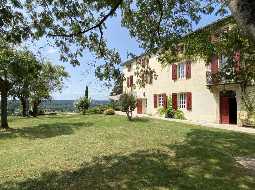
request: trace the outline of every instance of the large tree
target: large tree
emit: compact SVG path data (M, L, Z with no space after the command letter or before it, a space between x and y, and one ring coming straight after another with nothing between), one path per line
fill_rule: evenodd
M116 74L116 81L115 79L114 84L111 92L110 93L111 96L119 95L123 93L123 88L124 74L120 72L119 72L117 73Z
M39 73L41 72L42 66L36 58L32 53L26 50L27 51L20 51L19 54L19 63L15 69L16 69L15 73L17 73L15 79L15 84L12 89L10 94L14 97L18 97L21 103L22 107L22 114L24 117L29 116L29 96L30 98L32 92L31 91L33 86L38 80Z
M32 106L32 112L33 116L37 116L38 114L38 108L40 104L43 100L50 99L52 95L53 92L61 91L63 87L64 83L64 80L69 77L69 74L66 72L64 67L59 65L53 65L53 64L49 62L45 62L42 64L42 68L39 73L36 80L35 80L31 86L31 94L30 98Z
M1 16L0 31L7 41L18 43L23 41L29 38L38 39L45 37L51 40L55 46L59 48L61 55L60 57L62 61L68 61L74 65L78 65L84 50L88 50L93 53L97 59L105 59L104 65L97 65L97 73L101 73L101 79L107 79L111 78L116 79L114 73L119 68L115 65L120 63L120 57L116 50L109 48L104 35L107 26L106 22L112 17L121 14L121 24L128 29L131 36L136 38L144 49L148 52L155 51L159 48L167 48L179 38L192 31L192 23L198 23L203 15L215 13L223 15L228 14L228 8L234 17L250 37L255 41L254 22L254 0L178 0L174 1L164 0L100 0L89 1L67 0L63 1L45 0L5 0L0 3L1 9Z
M20 52L15 50L8 45L3 41L1 41L0 46L0 83L1 103L1 127L4 128L8 128L7 111L8 98L10 94L10 90L11 91L18 80L20 73L20 69L22 64L23 56Z

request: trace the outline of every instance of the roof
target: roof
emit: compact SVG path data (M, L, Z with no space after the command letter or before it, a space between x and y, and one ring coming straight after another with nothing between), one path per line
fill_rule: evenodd
M226 16L225 18L219 19L207 25L197 29L197 30L194 31L184 36L185 37L198 32L201 32L210 28L216 25L220 24L224 25L227 21L229 21L233 18L230 14L230 16ZM142 54L137 56L133 58L128 60L121 64L122 66L126 66L125 65L133 63L136 59L140 58L146 55L146 53L142 53Z

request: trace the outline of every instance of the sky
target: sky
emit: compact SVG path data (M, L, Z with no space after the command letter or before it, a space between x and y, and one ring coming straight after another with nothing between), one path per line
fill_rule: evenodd
M58 100L75 100L84 95L85 87L87 84L89 88L89 95L92 99L97 100L107 100L111 89L105 87L104 83L99 81L95 76L94 72L94 68L86 64L87 63L95 60L93 56L89 53L85 53L81 59L81 65L74 67L70 64L59 61L59 58L57 50L47 45L46 41L43 40L32 45L35 47L30 47L30 49L38 49L40 48L42 56L49 60L55 64L63 65L68 73L70 74L70 78L67 80L65 80L64 87L62 92L58 92L53 94L53 99ZM120 21L120 17L114 17L107 21L107 29L104 34L108 42L110 47L118 50L123 61L127 60L127 52L131 52L138 55L143 52L136 40L130 37L127 29L121 27ZM203 17L198 25L193 26L194 29L210 24L220 18L212 15L208 15Z

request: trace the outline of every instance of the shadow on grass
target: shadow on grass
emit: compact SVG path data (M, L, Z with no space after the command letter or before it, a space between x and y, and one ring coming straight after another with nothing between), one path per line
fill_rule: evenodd
M255 156L255 136L242 134L195 129L188 133L186 139L180 144L168 145L164 145L160 148L152 150L137 151L129 154L116 154L108 156L94 158L91 162L86 162L82 164L80 168L74 171L65 171L61 172L55 171L42 172L40 178L28 179L22 182L10 182L0 185L0 190L33 190L37 189L58 190L67 189L71 190L96 189L104 190L109 189L154 189L203 190L201 189L209 190L222 189L226 190L255 189L255 176L234 161L234 156Z
M150 119L142 117L135 117L133 118L132 118L131 122L139 122L137 123L141 122L139 123L145 123L150 121Z
M39 138L43 139L46 138L50 138L62 135L69 135L74 133L74 131L82 127L89 127L93 125L93 123L89 122L80 122L76 123L61 123L41 124L30 127L27 127L15 129L11 129L7 131L3 132L0 132L0 139L6 139L20 137L34 139Z

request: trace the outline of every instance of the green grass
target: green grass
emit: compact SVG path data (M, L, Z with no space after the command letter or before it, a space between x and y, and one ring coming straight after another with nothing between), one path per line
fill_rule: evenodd
M125 117L117 116L92 115L88 116L73 115L54 116L24 119L11 119L10 126L15 129L10 132L0 132L0 190L7 190L52 190L61 190L66 189L70 190L119 189L158 189L189 190L195 189L202 190L218 190L255 189L255 172L244 168L235 161L235 157L255 157L255 136L251 135L187 125L178 123L147 119L137 119L129 123Z

